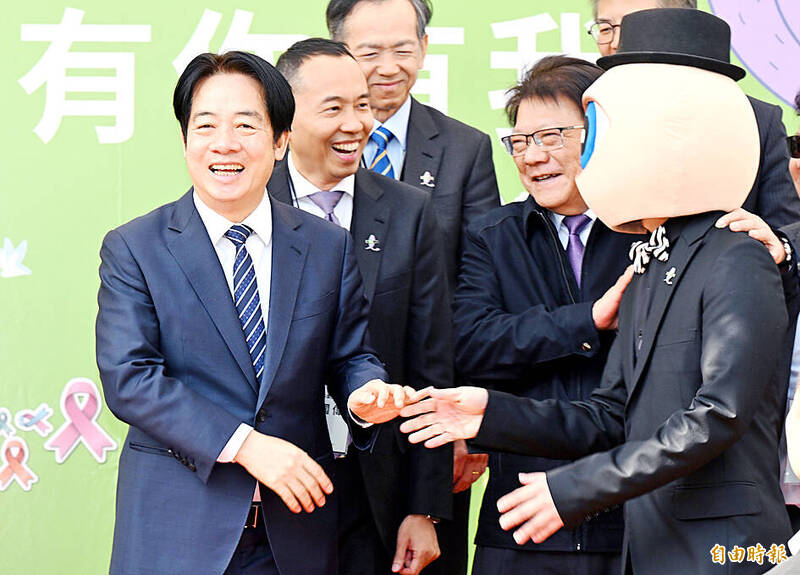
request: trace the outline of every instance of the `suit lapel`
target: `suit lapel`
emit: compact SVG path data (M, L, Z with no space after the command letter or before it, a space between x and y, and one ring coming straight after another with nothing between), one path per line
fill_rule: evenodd
M704 243L700 240L719 215L718 213L692 216L680 223L679 235L675 244L671 249L669 259L666 263L666 270L674 270L675 274L670 285L662 278L655 282L656 286L653 290L651 306L645 324L645 331L641 350L633 372L633 379L629 399L641 379L650 357L665 313L674 294L686 270L699 247Z
M237 312L222 269L205 227L194 205L191 190L177 201L170 223L169 228L177 233L167 243L167 247L179 265L235 359L247 381L255 391L258 391L254 370Z
M406 142L406 153L400 180L431 193L435 190L442 153L442 147L435 142L439 132L428 110L421 104L412 98ZM431 185L423 184L423 176L427 172L434 179L427 182Z
M356 173L353 214L351 226L351 234L354 240L354 246L359 268L363 278L365 295L370 302L375 289L378 272L385 249L385 240L388 234L389 218L388 207L382 199L384 194L375 181L376 176L362 168ZM377 245L380 251L368 249L370 235L379 241Z
M272 265L265 366L262 383L259 390L256 408L261 406L272 384L286 345L308 248L308 241L296 229L302 224L294 209L279 202L271 202L273 228L272 233Z

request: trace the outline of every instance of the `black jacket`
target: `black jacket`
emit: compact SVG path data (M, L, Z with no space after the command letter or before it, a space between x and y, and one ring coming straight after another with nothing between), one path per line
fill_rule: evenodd
M626 540L633 573L652 575L680 573L713 574L720 570L710 559L710 549L717 544L727 548L782 544L791 534L780 488L777 451L784 413L786 382L777 372L788 321L778 271L766 250L748 236L713 227L720 212L674 219L666 224L671 244L668 262L651 261L645 274L634 277L622 300L618 336L610 352L601 387L583 402L551 402L521 401L505 394L491 394L476 444L544 456L565 453L579 460L547 472L547 481L556 506L566 526L572 528L606 508L625 502ZM644 315L642 346L634 358L635 311L650 286L650 311ZM771 566L746 561L734 568L736 573L762 573Z
M522 203L512 203L490 212L469 229L455 298L454 313L457 370L472 383L530 398L572 400L585 399L599 383L604 363L615 333L595 330L591 312L592 305L617 279L627 266L630 244L640 236L612 232L597 219L593 225L584 252L581 289L579 289L548 213L530 198ZM519 486L518 472L544 471L563 464L568 455L551 459L492 452L490 459L490 475L480 516L476 542L481 545L519 549L511 534L502 530L498 522L497 499ZM562 530L541 545L527 543L526 550L589 551L619 551L622 540L621 510L617 510L601 516L571 531Z

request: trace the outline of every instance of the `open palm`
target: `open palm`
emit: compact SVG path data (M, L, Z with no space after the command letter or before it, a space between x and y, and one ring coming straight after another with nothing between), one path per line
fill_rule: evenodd
M482 421L488 399L488 392L482 388L465 386L452 389L427 389L428 398L403 408L400 415L411 418L399 427L405 433L410 433L409 441L413 443L425 442L425 447L434 448L461 439L469 439L476 436Z

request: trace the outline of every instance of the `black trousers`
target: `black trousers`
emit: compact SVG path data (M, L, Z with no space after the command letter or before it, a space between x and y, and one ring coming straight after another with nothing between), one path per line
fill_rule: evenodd
M263 520L260 520L255 528L244 528L237 547L226 570L224 575L279 575L278 571L268 540Z
M548 551L529 551L483 546L477 546L471 575L619 575L621 568L621 557L619 553L568 552Z

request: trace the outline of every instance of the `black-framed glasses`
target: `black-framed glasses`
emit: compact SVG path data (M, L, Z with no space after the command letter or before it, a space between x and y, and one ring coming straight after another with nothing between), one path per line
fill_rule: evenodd
M547 128L539 130L529 134L511 134L501 138L507 152L513 156L519 156L524 154L533 141L542 151L550 151L564 147L564 137L563 132L570 130L584 129L584 124L571 126Z
M599 20L592 23L588 31L588 32L598 45L602 45L609 44L613 41L621 26L620 24L613 24L612 22L604 20Z
M791 158L800 158L800 134L796 135L788 136L787 141L789 152Z

